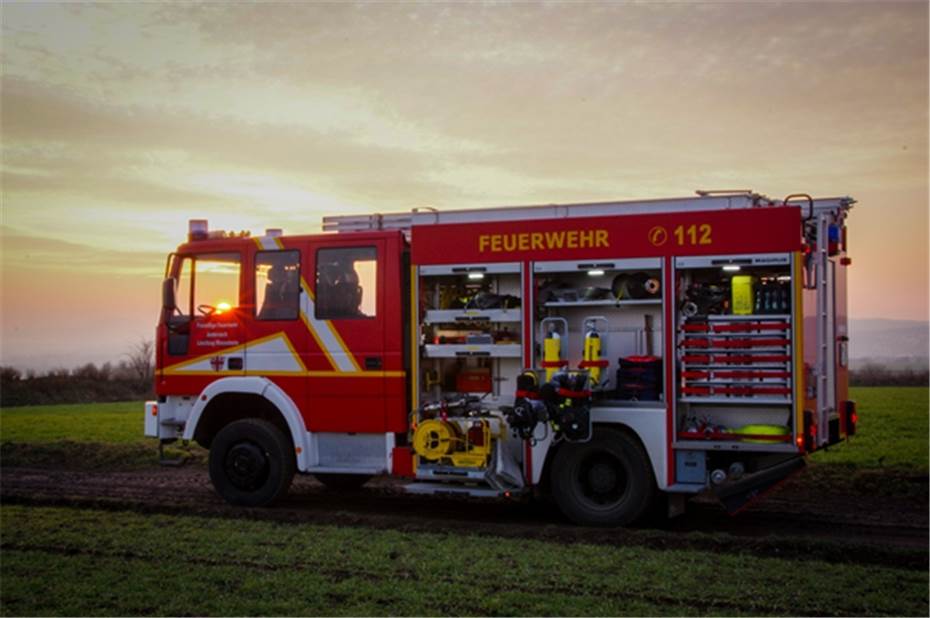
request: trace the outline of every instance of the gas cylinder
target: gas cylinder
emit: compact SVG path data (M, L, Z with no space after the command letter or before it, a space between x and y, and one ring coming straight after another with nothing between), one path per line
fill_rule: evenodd
M553 375L559 370L559 361L561 361L561 337L554 329L550 329L547 334L544 340L544 355L543 360L547 363L545 367L546 382L551 380Z
M596 324L592 321L587 324L588 329L584 336L583 361L587 362L600 360L601 350L601 337L596 328ZM600 376L601 368L592 364L589 368L589 373L592 384L596 385L600 383Z

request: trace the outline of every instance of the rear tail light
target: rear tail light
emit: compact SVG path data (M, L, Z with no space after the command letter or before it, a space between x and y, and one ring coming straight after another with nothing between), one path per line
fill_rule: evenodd
M858 421L858 415L855 401L846 401L845 404L845 427L844 427L847 437L855 435Z
M806 452L812 452L816 449L817 443L817 426L815 422L813 413L809 410L804 410L804 420L803 435L799 437L799 442L803 437L803 447Z

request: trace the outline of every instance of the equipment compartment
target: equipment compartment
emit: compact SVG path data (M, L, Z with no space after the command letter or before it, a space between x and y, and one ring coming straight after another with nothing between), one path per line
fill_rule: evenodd
M522 332L522 266L518 263L499 263L447 266L424 266L419 269L419 289L418 316L421 365L419 390L424 401L466 393L487 397L488 402L505 403L512 397L514 381L523 365Z
M755 450L792 448L796 433L794 408L795 384L794 366L795 330L791 257L787 255L680 258L676 259L676 391L677 442L686 441L690 448L749 448Z
M662 261L656 258L586 261L566 261L538 262L534 264L536 338L534 366L546 369L547 380L558 368L580 368L590 372L595 399L599 401L639 401L658 402L663 400L663 351L662 314L664 292Z

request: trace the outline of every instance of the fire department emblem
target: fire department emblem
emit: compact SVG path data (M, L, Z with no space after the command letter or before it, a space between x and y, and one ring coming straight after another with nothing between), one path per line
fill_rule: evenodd
M225 362L224 358L221 356L215 356L210 359L210 364L215 371L220 371L224 368Z

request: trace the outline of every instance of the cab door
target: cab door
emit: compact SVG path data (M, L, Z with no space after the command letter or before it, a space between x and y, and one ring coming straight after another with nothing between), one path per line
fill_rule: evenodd
M388 321L385 302L386 243L383 238L369 238L345 240L339 238L312 244L306 259L306 271L309 276L302 313L311 336L306 361L308 370L307 423L311 431L330 432L384 433L388 431L386 419L385 346Z
M166 334L165 347L162 351L163 367L161 371L162 379L172 378L172 389L177 394L197 394L216 377L244 375L244 354L243 309L240 302L242 286L242 254L237 251L212 251L198 254L178 255L171 274L176 290L176 306L172 314L165 319Z
M251 293L246 331L248 344L245 350L247 375L271 379L299 404L305 395L306 385L306 368L301 353L306 352L310 336L300 315L302 288L301 254L306 248L301 244L266 238L260 248L251 250L249 289Z

